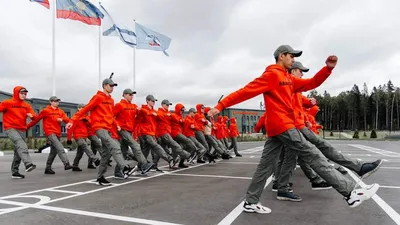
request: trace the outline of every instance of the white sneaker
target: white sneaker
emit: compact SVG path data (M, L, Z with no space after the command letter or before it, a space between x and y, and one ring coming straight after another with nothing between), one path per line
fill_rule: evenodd
M264 214L271 213L271 209L268 208L264 206L260 203L255 204L251 204L246 201L245 200L243 207L243 211L251 213L255 212L257 213Z
M357 207L358 206L364 201L370 199L378 190L380 186L379 185L379 184L374 183L376 184L368 185L364 188L357 189L353 190L348 198L345 198L345 199L350 207L353 208Z

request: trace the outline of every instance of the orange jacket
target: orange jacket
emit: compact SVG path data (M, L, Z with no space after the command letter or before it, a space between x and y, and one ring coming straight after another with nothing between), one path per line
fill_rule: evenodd
M259 133L262 128L264 127L265 129L266 117L266 113L264 113L260 118L254 128L254 131L258 133Z
M307 91L315 88L319 86L328 78L332 71L332 70L327 67L323 67L313 78L307 79L296 78L289 74L286 69L282 66L275 64L267 67L263 74L239 90L230 94L220 101L215 107L220 111L224 109L247 100L261 94L263 94L266 107L267 118L265 124L267 134L272 137L280 134L294 127L295 119L292 103L293 93Z
M219 140L223 139L225 136L225 131L223 122L223 118L222 116L218 116L217 118L216 129L216 135L215 137Z
M174 139L178 134L181 134L183 129L182 129L184 122L181 110L185 107L181 104L179 103L175 105L175 110L171 117L171 135Z
M194 117L195 123L195 127L196 131L204 131L204 125L208 124L208 122L205 117L204 113L202 112L202 108L205 106L201 104L197 104L196 107L197 112Z
M163 109L165 108L160 107L158 110L157 130L157 136L160 137L166 134L171 134L171 129L172 131L171 125L172 113L167 110Z
M224 138L228 138L229 136L229 130L227 122L228 122L228 116L224 116L223 119L222 123L224 131Z
M90 123L90 120L88 116L83 116L79 121L75 122L71 128L67 130L67 140L71 140L72 136L73 136L75 140L82 138L88 138L89 134L89 130L88 127Z
M239 132L237 126L236 121L237 120L233 117L230 118L229 133L229 137L234 138L234 137L238 137L239 136Z
M28 113L31 113L33 117L32 119L35 119L36 115L30 104L24 101L19 99L19 91L25 87L20 86L16 86L13 90L13 97L4 101L0 103L0 112L3 112L3 125L5 130L11 129L15 129L23 131L27 130L26 118Z
M111 95L106 95L103 91L98 91L92 98L86 106L75 114L72 118L72 123L77 121L84 116L90 111L91 128L93 129L93 133L100 129L104 129L111 132L112 126L118 125L114 117L114 101Z
M147 135L154 136L156 135L157 115L158 117L157 111L156 111L152 108L151 108L147 105L142 105L142 106L139 112L138 119L138 126L140 126L140 136Z
M319 107L315 105L316 106L314 106L309 109L308 116L308 121L311 123L312 127L310 128L314 133L319 134L319 133L318 129L322 127L321 125L320 127L320 125L316 123L315 117L319 110Z
M305 114L303 108L309 108L313 106L313 105L309 99L301 94L302 93L294 93L293 100L293 109L295 116L295 125L297 129L301 129L305 127Z
M183 134L188 137L194 137L195 135L194 130L195 132L196 127L195 126L195 122L194 117L192 117L189 115L188 114L185 118L183 128Z
M138 106L135 104L131 103L124 99L120 99L122 100L114 106L114 115L117 122L121 129L131 132L135 131L134 130L134 125L135 119L138 113Z
M66 115L64 111L58 107L54 109L51 105L48 105L47 107L43 109L35 119L30 122L27 126L28 129L33 126L42 119L43 119L43 127L45 135L48 136L52 134L54 134L59 137L61 136L61 124L57 119L61 118L64 123L68 123L70 120Z

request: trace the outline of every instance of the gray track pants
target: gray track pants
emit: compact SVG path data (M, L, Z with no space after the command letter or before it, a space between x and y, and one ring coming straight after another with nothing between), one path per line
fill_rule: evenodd
M51 134L48 136L47 137L51 145L50 148L50 153L49 153L47 161L46 166L47 169L51 169L51 167L53 163L56 156L58 155L63 164L65 165L69 164L69 161L67 155L61 142L60 143L60 139L57 135L53 134Z
M85 153L91 161L95 160L96 158L94 154L87 144L87 142L86 138L80 138L76 140L78 146L75 158L73 162L73 166L78 167L79 165L79 163L83 155L83 153Z
M348 196L355 186L355 182L347 178L329 164L327 160L317 148L309 143L300 132L296 128L292 128L279 135L273 137L269 137L265 143L261 158L250 184L246 194L246 201L253 204L258 203L268 177L272 175L276 162L284 146L287 145L289 151L296 151L302 159L326 181L341 194L344 196Z
M25 131L21 131L16 129L9 129L5 131L6 135L11 139L14 144L14 155L12 163L11 168L12 173L17 173L19 172L19 168L21 161L24 163L25 167L26 167L31 164L32 164L32 161L28 151L28 147L26 141L26 136Z
M148 155L149 155L150 151L154 152L154 156L157 155L161 158L168 162L173 159L172 158L172 157L166 153L164 149L158 144L155 138L155 137L148 135L144 135L139 138L141 139L142 151L146 159L147 159ZM156 163L155 166L157 166Z
M113 157L116 162L119 166L123 168L127 166L128 165L124 159L122 155L119 142L111 137L110 133L106 130L102 129L100 129L96 131L96 133L97 137L101 140L102 146L101 150L100 151L101 158L99 167L98 172L98 178L103 177L107 170L107 164L111 157Z

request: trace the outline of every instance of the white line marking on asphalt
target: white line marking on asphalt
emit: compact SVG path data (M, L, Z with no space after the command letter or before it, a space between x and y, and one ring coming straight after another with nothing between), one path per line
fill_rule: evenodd
M183 176L198 177L215 178L221 178L238 179L243 179L248 180L253 178L250 177L244 177L230 176L214 175L209 175L193 174L187 174L185 173L181 174L183 173L177 174L179 173L176 173L172 174L168 174L170 175L179 176Z
M363 149L363 150L375 153L389 157L400 157L400 153L390 151L381 149L368 146L364 145L356 144L350 144L348 145L356 148Z
M93 212L73 209L50 206L33 204L32 204L17 202L5 200L0 200L0 203L16 205L24 207L31 208L60 212L78 215L88 216L93 217L106 219L122 221L136 223L144 224L157 225L177 225L179 224L152 220L144 219L131 217L121 216L109 214Z
M387 188L396 189L400 189L400 186L379 186L382 188Z
M70 191L66 190L54 189L47 189L43 191L58 192L63 193L76 194L80 194L83 192Z
M260 163L256 162L247 162L241 161L239 162L220 162L220 164L246 164L253 165L257 165Z
M235 220L243 211L243 207L244 201L243 201L237 205L227 216L218 223L218 225L228 225L232 224ZM265 185L264 188L265 189L269 184L272 180L272 176L270 176L267 180Z
M400 167L380 167L380 169L400 169Z
M376 194L371 198L388 214L391 217L396 224L400 225L400 215L389 205ZM361 187L365 187L367 185L362 181L360 181L359 177L358 177L351 171L346 168L344 169L348 170L349 175L357 182L359 182L359 183Z

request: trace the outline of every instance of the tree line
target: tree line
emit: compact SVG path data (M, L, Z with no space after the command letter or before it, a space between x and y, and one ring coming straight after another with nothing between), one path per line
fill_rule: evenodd
M338 96L331 96L326 90L323 94L319 94L316 90L312 90L308 95L308 97L313 97L317 99L320 111L317 115L316 119L323 125L325 130L354 130L352 131L361 130L390 130L388 131L400 130L400 112L399 106L400 88L394 86L390 79L386 84L377 86L375 86L370 90L364 82L361 91L357 84L354 84L351 90L341 92Z

